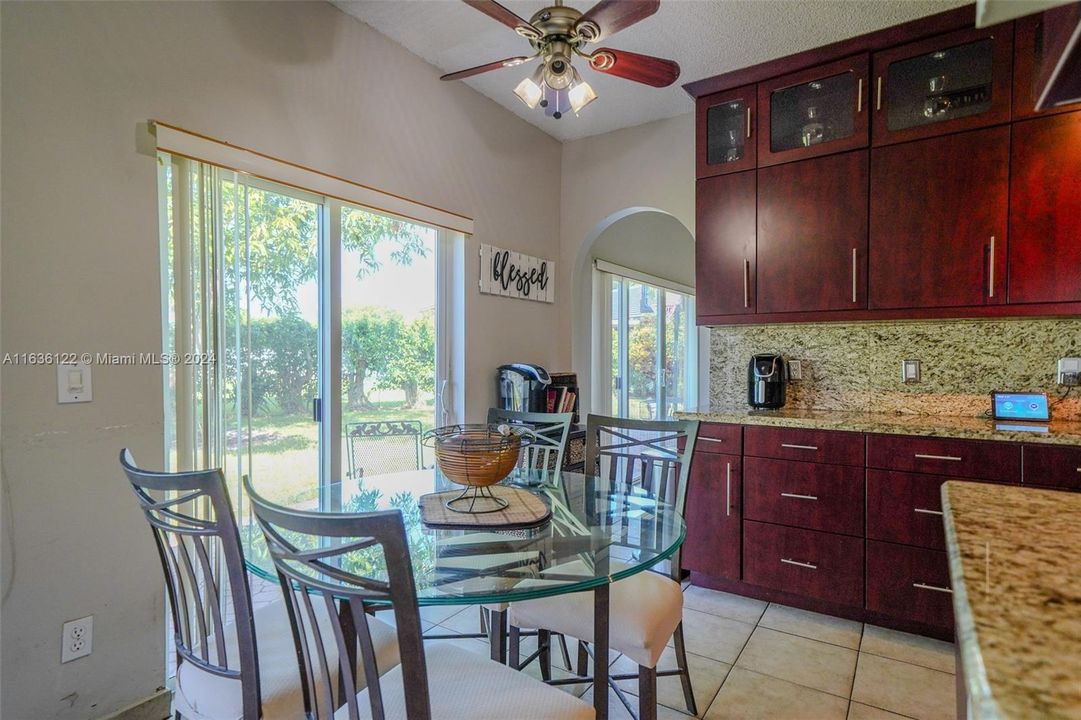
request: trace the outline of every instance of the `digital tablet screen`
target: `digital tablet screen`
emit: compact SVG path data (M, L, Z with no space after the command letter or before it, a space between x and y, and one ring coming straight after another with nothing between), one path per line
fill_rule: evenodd
M993 401L993 418L997 420L1011 420L1041 422L1050 421L1049 404L1046 394L1040 393L997 393L992 393Z

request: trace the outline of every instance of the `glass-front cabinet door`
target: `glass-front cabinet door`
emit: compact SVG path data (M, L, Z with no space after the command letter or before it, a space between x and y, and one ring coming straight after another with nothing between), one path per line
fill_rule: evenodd
M752 85L702 97L697 102L696 129L696 175L698 179L749 169L756 167L754 132L756 93L756 86Z
M880 145L1006 122L1010 119L1011 93L1012 24L977 30L964 30L878 53L874 59L875 78L874 145Z
M869 59L866 54L787 75L759 85L759 102L762 130L758 139L759 166L765 166L858 148L867 146L868 134L866 95Z
M1044 98L1044 107L1037 111L1036 106L1043 95L1056 62L1060 56L1063 42L1068 42L1069 36L1078 21L1070 22L1070 15L1081 17L1081 5L1071 4L1015 20L1014 47L1013 104L1012 112L1015 119L1077 110L1081 109L1081 102L1057 104L1052 96Z

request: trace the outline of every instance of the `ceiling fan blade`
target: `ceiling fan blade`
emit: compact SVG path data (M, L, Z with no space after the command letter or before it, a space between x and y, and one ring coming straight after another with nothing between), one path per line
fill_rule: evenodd
M661 0L601 0L596 5L585 13L574 26L587 42L598 42L656 13Z
M534 60L537 56L520 56L508 58L501 60L443 75L439 79L447 81L459 80L501 68L522 65Z
M540 38L541 34L534 26L494 0L462 0L468 5L501 23L513 29L521 35L530 39Z
M593 69L600 72L656 87L666 87L675 82L680 74L680 67L675 61L650 56L607 48L600 48L591 55L590 64Z

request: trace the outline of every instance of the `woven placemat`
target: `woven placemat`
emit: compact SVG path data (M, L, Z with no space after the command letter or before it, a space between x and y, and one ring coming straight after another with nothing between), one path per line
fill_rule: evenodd
M535 494L522 489L497 485L488 488L494 495L508 502L507 508L498 511L483 513L456 512L446 508L444 503L460 494L460 490L456 490L422 495L419 501L422 522L427 526L437 528L521 528L539 525L550 519L551 511L544 501ZM482 510L492 506L482 498L477 500L476 508Z

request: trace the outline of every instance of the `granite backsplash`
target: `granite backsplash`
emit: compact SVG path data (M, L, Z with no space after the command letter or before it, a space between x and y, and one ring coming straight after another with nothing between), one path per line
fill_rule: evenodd
M711 331L710 400L712 409L746 408L747 364L755 353L776 353L802 361L803 379L788 384L786 408L967 416L988 414L992 390L1041 391L1051 394L1053 404L1063 389L1054 383L1058 358L1081 356L1081 319L1045 319L905 321L712 327ZM1081 387L1053 408L1053 416L1059 419L1081 420ZM900 380L903 359L921 360L921 382L907 385Z

